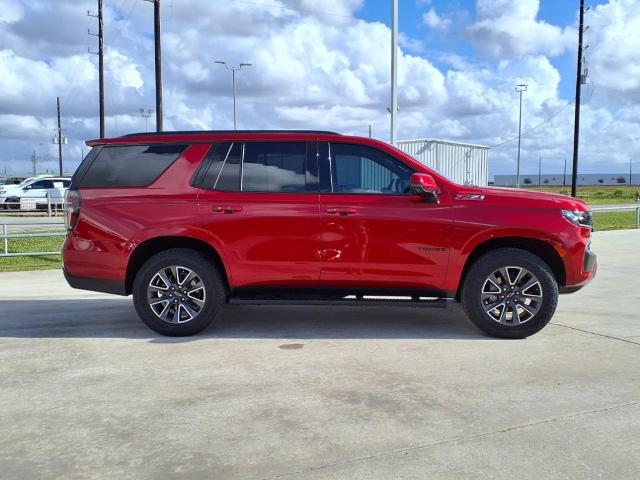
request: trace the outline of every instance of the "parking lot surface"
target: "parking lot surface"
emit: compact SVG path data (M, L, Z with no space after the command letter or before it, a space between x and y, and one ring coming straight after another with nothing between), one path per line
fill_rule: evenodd
M487 338L468 323L457 304L445 309L282 307L226 307L215 324L198 337L175 339L157 336L137 319L130 299L69 289L58 271L0 274L0 478L183 478L242 479L265 478L320 479L470 478L527 479L560 478L640 478L640 231L597 232L592 243L601 263L597 277L585 290L561 297L557 314L547 328L529 339L512 341Z

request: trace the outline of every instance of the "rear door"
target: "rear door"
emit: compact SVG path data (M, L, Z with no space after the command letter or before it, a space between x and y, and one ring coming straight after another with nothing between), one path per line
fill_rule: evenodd
M279 286L316 287L319 282L321 229L319 209L316 143L298 142L222 142L212 146L194 180L194 185L201 188L198 198L200 213L205 227L223 247L231 282L234 287L274 287Z
M323 235L321 285L328 287L344 287L377 290L398 289L403 290L438 291L444 282L448 263L451 208L445 198L440 204L426 203L418 196L407 193L412 170L401 161L377 149L359 144L331 143L320 146L322 191L320 198L320 208L323 222Z

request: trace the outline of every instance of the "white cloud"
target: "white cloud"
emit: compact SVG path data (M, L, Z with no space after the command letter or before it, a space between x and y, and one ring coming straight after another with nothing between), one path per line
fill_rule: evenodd
M254 65L237 73L238 113L240 128L320 128L365 135L370 124L376 137L388 139L390 30L381 22L367 22L355 17L362 0L270 1L268 7L239 2L209 2L186 0L163 5L163 43L165 127L169 129L229 128L232 124L231 73L212 61L219 58L234 63L249 62ZM518 102L515 84L528 83L523 106L523 131L545 121L570 101L559 94L560 73L549 58L575 44L574 31L537 20L538 1L523 0L518 2L478 1L476 22L469 32L476 48L497 57L486 62L451 51L432 60L416 41L403 40L399 58L399 138L431 137L491 144L504 142L517 134ZM55 120L55 96L62 96L65 128L70 141L65 157L77 163L85 139L97 137L97 57L85 54L87 44L95 48L95 39L86 35L87 24L94 28L95 21L84 16L86 9L94 8L94 1L60 0L54 5L43 0L26 3L0 0L5 12L0 19L0 131L1 165L17 172L29 171L31 150L36 148L43 159L42 165L54 166L55 151L49 143ZM596 89L592 100L584 99L581 149L584 168L595 168L609 159L624 163L640 146L640 94L636 83L640 77L633 62L618 61L615 47L633 57L637 49L637 9L630 0L614 0L595 9L592 17L590 71ZM152 13L147 2L124 2L133 9L121 12L113 1L105 5L107 134L113 136L145 128L137 109L154 107ZM549 168L557 171L564 157L571 155L572 106L523 138L523 171L542 154ZM516 142L510 142L491 151L492 171L512 169ZM605 134L607 142L594 141Z
M505 58L540 53L551 56L562 54L574 45L576 40L576 34L574 29L569 27L562 28L537 19L539 8L539 0L477 0L476 13L477 17L475 22L467 29L468 36L478 50L494 58Z
M599 94L602 89L611 98L622 104L637 104L640 100L640 64L638 54L640 50L640 0L611 0L608 4L599 5L587 13L586 21L592 27L585 33L585 41L590 47L585 53L591 79Z
M451 20L442 17L436 12L435 8L431 7L427 12L423 14L422 19L423 24L432 29L441 30L445 30L449 28L451 24Z

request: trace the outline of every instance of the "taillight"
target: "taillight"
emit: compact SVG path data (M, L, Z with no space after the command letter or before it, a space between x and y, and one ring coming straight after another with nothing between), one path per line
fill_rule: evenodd
M67 190L65 197L65 226L68 231L72 230L76 226L79 216L80 211L81 199L80 192L75 190Z

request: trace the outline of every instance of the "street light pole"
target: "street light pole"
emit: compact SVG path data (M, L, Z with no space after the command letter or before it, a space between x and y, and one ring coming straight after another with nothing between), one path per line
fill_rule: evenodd
M523 92L527 90L527 84L518 84L515 89L519 94L519 113L518 136L517 163L516 182L516 188L520 188L520 164L521 142L521 136L522 114L522 102Z
M142 117L145 118L145 132L148 132L148 120L153 112L153 110L151 109L147 109L146 112L144 108L140 108L139 111Z
M244 67L250 67L253 65L250 63L240 63L238 67L233 66L229 66L226 61L216 60L215 59L214 63L224 65L226 69L232 71L232 78L233 100L233 116L234 130L237 130L237 123L236 100L236 83L235 79L236 71L240 70Z

